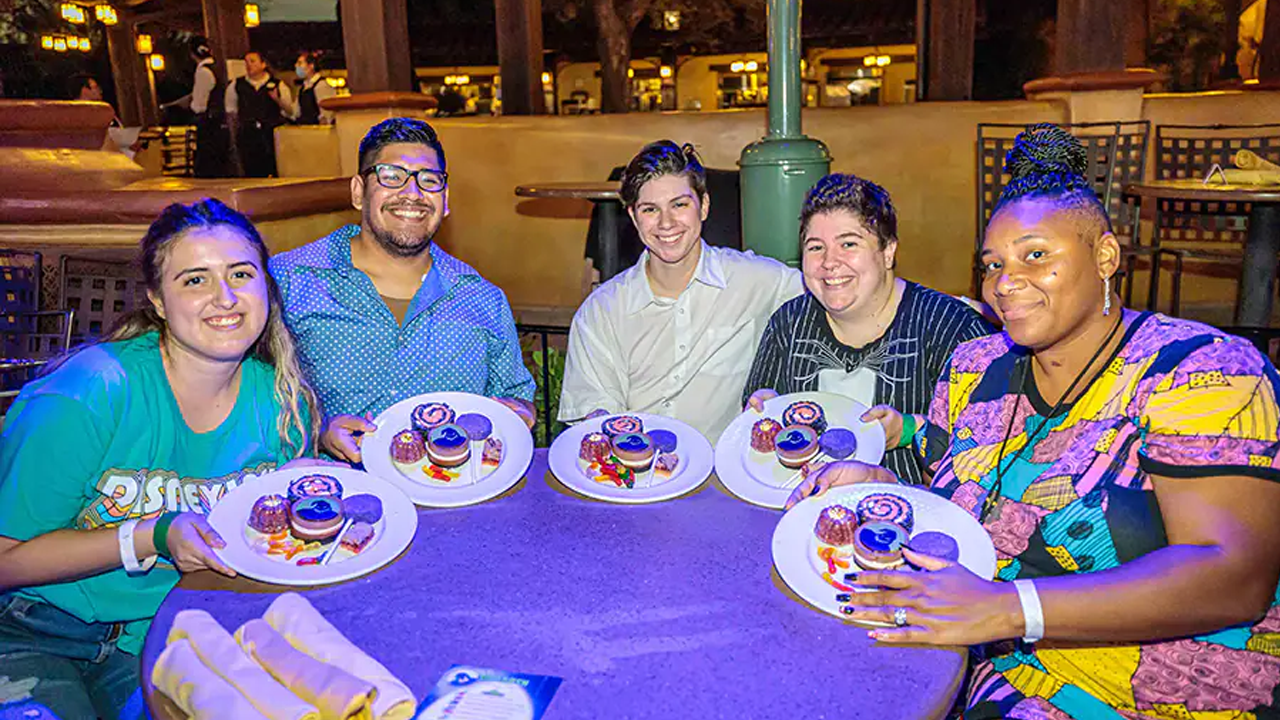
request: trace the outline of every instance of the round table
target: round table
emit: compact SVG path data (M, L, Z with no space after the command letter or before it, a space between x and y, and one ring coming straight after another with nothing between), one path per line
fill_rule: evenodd
M591 201L600 211L599 237L600 249L600 273L601 281L607 280L620 271L619 227L622 222L620 184L614 181L586 181L582 182L559 182L528 184L517 186L514 193L519 197L538 199L582 199Z
M538 450L527 478L508 494L479 505L449 510L420 509L418 536L403 556L378 572L350 582L304 592L313 605L353 641L404 680L420 700L452 664L466 664L564 678L547 714L553 718L820 718L941 719L955 701L968 655L960 648L888 647L869 640L864 629L811 609L787 590L771 567L771 535L781 514L733 499L714 480L686 497L652 505L624 506L590 500L569 492L548 472L546 450ZM186 575L159 608L143 650L143 684L149 708L160 719L182 717L150 681L152 667L178 610L206 609L230 631L263 613L282 588L203 572Z
M1259 186L1220 184L1208 184L1196 179L1154 181L1126 186L1125 195L1153 201L1173 200L1225 203L1249 203L1251 207L1243 258L1235 322L1239 326L1265 327L1269 325L1275 285L1277 263L1280 258L1280 186Z

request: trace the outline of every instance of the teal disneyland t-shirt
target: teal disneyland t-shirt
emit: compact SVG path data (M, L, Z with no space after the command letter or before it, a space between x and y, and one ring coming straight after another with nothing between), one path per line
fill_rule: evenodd
M130 518L149 518L170 510L206 513L229 489L253 480L291 458L278 432L273 368L252 358L243 362L238 396L232 412L218 428L198 435L185 424L163 368L156 332L126 341L102 344L79 351L52 373L26 385L9 412L0 441L0 535L23 541L59 529L113 527ZM130 578L122 568L72 582L20 589L21 594L50 603L87 622L127 622L118 648L137 655L150 621L167 592L178 582L178 572L163 560L145 575Z

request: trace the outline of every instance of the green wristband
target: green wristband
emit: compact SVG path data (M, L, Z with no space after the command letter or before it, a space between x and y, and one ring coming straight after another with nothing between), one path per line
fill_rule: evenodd
M914 414L906 414L902 416L902 429L900 439L897 448L903 448L911 446L918 429L916 420Z
M170 554L167 542L167 532L172 524L181 513L176 512L166 512L159 517L153 527L153 543L157 553L162 556L169 558Z

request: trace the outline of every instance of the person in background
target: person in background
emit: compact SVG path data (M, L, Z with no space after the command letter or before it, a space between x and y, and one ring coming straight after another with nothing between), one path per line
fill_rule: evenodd
M1006 718L1177 719L1280 718L1280 551L1279 373L1249 342L1200 323L1123 308L1112 284L1122 254L1106 211L1086 177L1087 153L1077 140L1055 125L1037 125L1018 136L1006 162L1010 177L987 228L981 255L984 298L1003 321L1005 332L960 345L939 381L923 432L903 429L903 414L887 409L881 417L889 444L916 433L932 477L932 490L978 519L996 546L996 578L980 577L958 564L907 551L906 559L926 572L859 572L855 583L876 590L858 594L847 618L890 624L870 632L879 642L983 646L960 707L966 720ZM829 488L871 479L885 471L856 463L830 464L800 485L788 504Z
M319 71L319 59L315 53L304 52L299 55L295 64L295 70L299 83L298 100L293 107L292 117L297 124L304 125L333 124L333 112L320 108L320 101L335 96L336 92Z
M989 334L994 328L962 301L897 276L897 216L888 193L877 184L851 175L833 174L820 179L807 195L801 211L801 267L807 292L783 305L769 320L746 382L743 402L760 412L766 399L782 394L821 391L851 397L867 408L886 403L910 413L926 413L939 376L959 343ZM921 462L908 448L890 449L882 463L906 483L918 484L923 481Z
M190 40L189 53L196 64L193 79L192 92L172 102L164 104L161 108L176 106L189 108L195 117L196 141L193 164L193 175L198 178L210 178L223 177L229 174L230 144L224 109L225 89L224 70L215 62L206 39L196 35Z
M103 95L101 87L93 76L85 74L79 74L72 77L70 84L70 95L71 99L79 101L103 102Z
M711 209L704 169L692 146L665 140L648 144L628 163L621 182L621 197L646 249L636 264L601 285L583 302L572 320L558 419L571 423L602 414L644 412L673 417L693 427L714 443L740 410L741 392L764 325L781 304L803 291L799 272L778 261L723 247L710 246L702 239L702 227Z
M458 391L492 397L515 412L532 427L534 380L524 364L512 312L504 293L473 269L444 251L432 240L449 210L448 177L444 149L431 125L413 118L391 118L372 127L359 145L359 171L351 180L352 205L361 212L361 224L345 226L324 238L272 258L270 269L282 289L287 324L297 339L304 367L330 417L320 443L327 453L350 462L360 462L359 438L376 428L369 420L399 401L427 392Z
M261 53L252 50L245 54L244 60L247 74L228 86L225 101L225 107L241 166L246 177L271 177L277 173L274 139L274 130L285 122L294 113L292 96L288 86L273 75Z
M62 718L118 718L139 686L139 655L151 619L181 573L207 569L234 576L217 554L226 543L204 518L211 505L231 489L311 453L318 430L315 398L302 376L290 334L283 324L279 295L266 268L267 250L251 221L214 199L187 205L172 204L152 223L141 243L141 264L151 305L125 318L106 341L75 350L45 375L25 385L9 412L0 441L0 674L14 681L34 677L33 697Z

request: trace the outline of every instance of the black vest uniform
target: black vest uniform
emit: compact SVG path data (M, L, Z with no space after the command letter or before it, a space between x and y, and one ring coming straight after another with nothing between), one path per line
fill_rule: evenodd
M320 110L315 91L316 84L326 81L322 78L310 86L301 86L298 96L299 108L298 125L318 125L320 121Z
M239 131L237 137L240 157L246 177L269 177L276 174L276 163L274 143L274 129L285 122L279 106L269 95L270 91L279 87L281 81L270 75L268 81L257 89L244 77L237 79L235 87L238 107Z
M205 68L213 74L215 82L209 94L205 111L195 115L196 137L196 145L192 162L194 176L201 178L213 178L227 176L229 169L230 140L226 126L225 107L225 91L227 86L218 76L211 66L199 66L196 71L197 74Z

